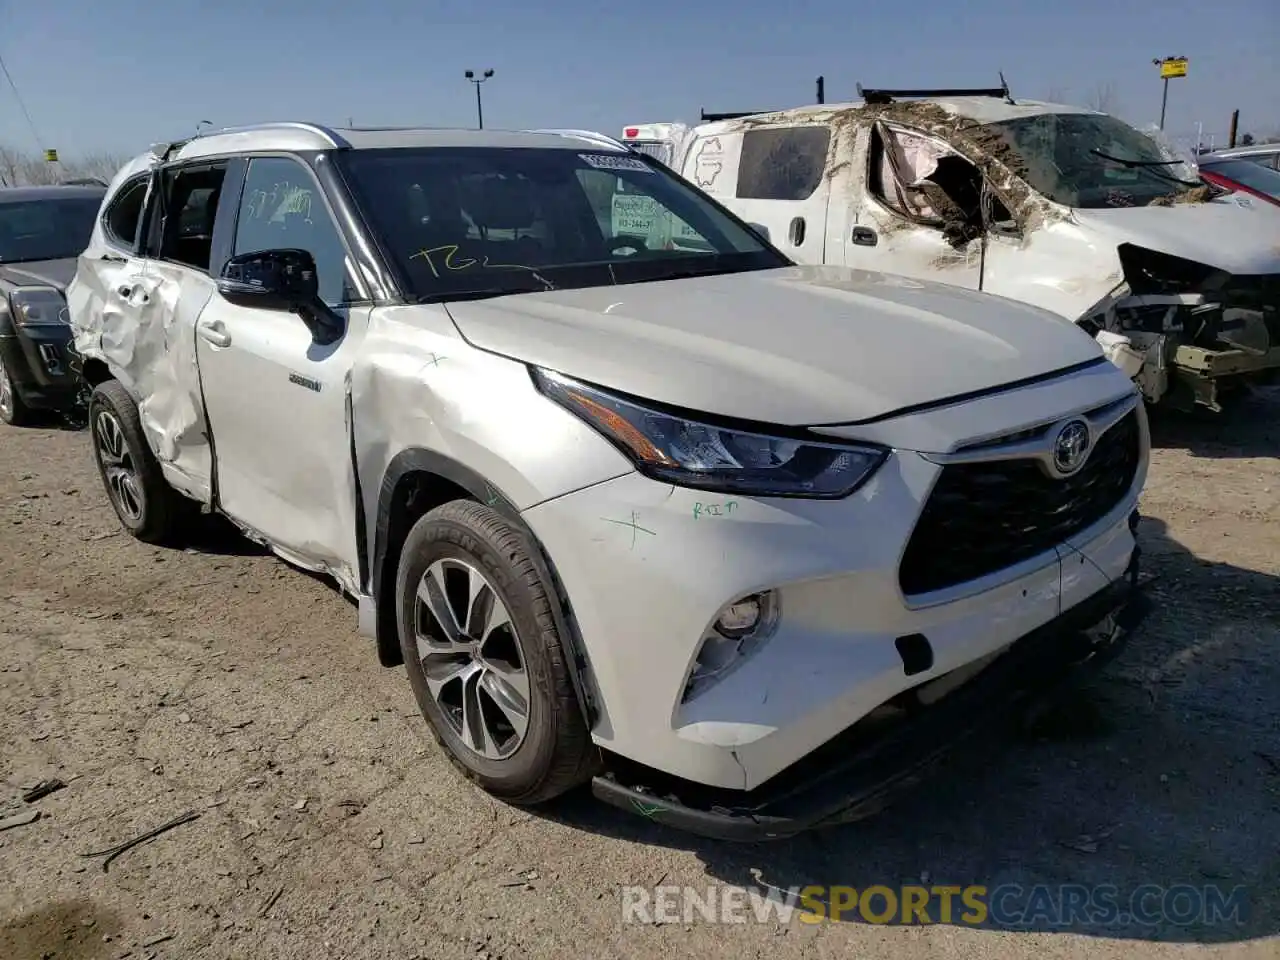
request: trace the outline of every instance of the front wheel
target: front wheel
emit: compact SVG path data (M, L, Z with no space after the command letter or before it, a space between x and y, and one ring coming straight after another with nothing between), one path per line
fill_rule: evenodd
M0 420L14 426L22 426L30 422L30 411L20 396L9 372L4 362L3 356L0 356Z
M472 501L458 500L429 511L409 531L399 565L396 594L400 640L409 679L419 706L441 745L462 773L499 798L524 806L546 801L587 780L599 758L577 703L565 653L552 613L554 592L543 580L530 556L535 548L526 534L493 509Z
M138 540L154 544L168 544L176 539L193 507L193 502L183 497L169 485L143 434L138 409L132 398L117 381L109 380L96 386L89 400L88 417L95 459L109 499L123 526Z

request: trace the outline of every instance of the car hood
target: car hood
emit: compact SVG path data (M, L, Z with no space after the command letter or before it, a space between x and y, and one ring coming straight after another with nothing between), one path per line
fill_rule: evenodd
M1005 385L1101 357L1099 345L1073 324L1038 308L946 285L842 268L805 266L717 276L518 295L447 305L463 337L474 346L638 397L708 413L784 425L843 423L879 417L904 408Z
M47 285L65 291L75 274L77 266L77 258L66 258L53 260L24 262L0 266L0 278L14 285Z
M1265 203L1240 204L1237 196L1226 196L1209 202L1161 207L1142 207L1074 210L1077 221L1086 228L1095 230L1115 244L1130 243L1211 266L1233 274L1248 275L1280 273L1280 212Z

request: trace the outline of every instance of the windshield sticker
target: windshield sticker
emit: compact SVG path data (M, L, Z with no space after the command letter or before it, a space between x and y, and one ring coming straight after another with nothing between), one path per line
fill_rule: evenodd
M641 172L652 172L652 168L637 158L632 156L619 154L579 154L580 159L596 169L609 170L633 170Z
M483 269L512 269L533 272L533 268L524 265L491 263L487 255L482 261L473 257L457 257L460 245L444 245L433 248L422 249L411 255L409 259L423 259L437 279L441 276L441 268L447 271L463 271L478 265Z

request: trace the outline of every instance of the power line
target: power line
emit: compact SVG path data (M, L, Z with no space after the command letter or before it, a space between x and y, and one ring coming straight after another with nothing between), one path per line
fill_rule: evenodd
M4 60L0 54L0 69L3 73L11 88L36 142L37 147L43 149L43 140L39 133Z

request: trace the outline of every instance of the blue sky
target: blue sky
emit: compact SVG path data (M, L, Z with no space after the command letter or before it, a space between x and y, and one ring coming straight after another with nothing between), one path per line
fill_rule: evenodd
M760 0L652 0L628 3L423 0L271 0L198 3L187 0L46 0L42 3L0 1L0 49L43 141L68 157L93 152L134 153L159 140L188 136L203 119L220 126L277 119L309 119L332 124L470 126L475 123L475 98L463 70L493 68L497 75L483 86L486 127L567 126L616 134L629 122L696 118L700 110L768 109L812 102L815 76L825 74L828 101L854 98L856 82L869 86L991 85L1003 69L1016 95L1086 103L1101 85L1113 86L1117 114L1141 125L1159 117L1160 83L1153 56L1188 55L1189 77L1171 82L1167 128L1172 135L1194 137L1198 121L1222 143L1232 108L1241 109L1241 130L1280 134L1280 0L1070 0L1001 0L765 3ZM38 146L7 84L0 79L0 144L32 150Z

